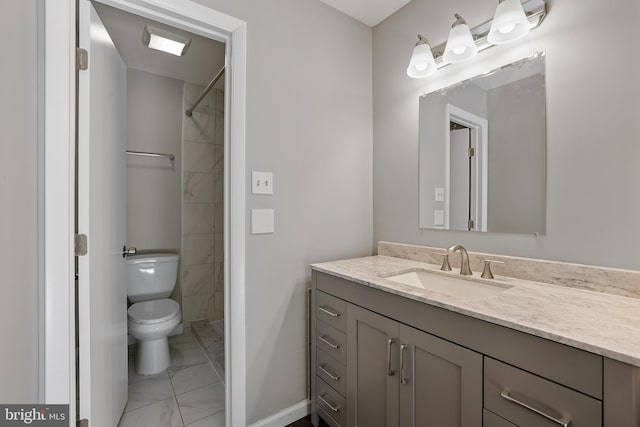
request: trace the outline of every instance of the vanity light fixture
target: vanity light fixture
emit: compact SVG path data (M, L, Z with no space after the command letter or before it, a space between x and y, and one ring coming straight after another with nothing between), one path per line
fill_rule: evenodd
M413 78L421 78L426 77L434 73L437 69L436 63L433 55L429 41L422 35L418 34L418 42L416 42L410 62L406 73Z
M474 40L469 27L464 19L460 15L455 14L456 21L452 25L443 55L443 59L450 63L458 63L463 62L471 58L477 54L478 48Z
M468 34L463 35L469 27L460 15L455 14L456 20L451 29L447 42L434 47L422 35L418 36L419 40L414 49L407 72L408 76L414 78L423 78L433 74L436 70L452 63L463 62L481 51L494 45L505 44L522 38L532 29L537 28L546 16L546 0L500 0L494 18L470 29ZM463 44L462 39L469 40L469 34L475 48L468 44ZM434 68L431 62L431 58L436 63Z
M186 52L190 44L191 40L185 37L157 28L150 26L145 26L143 31L142 42L147 47L177 56L183 56Z
M530 31L531 27L521 3L520 0L500 0L496 10L495 14L487 39L490 44L499 45L510 43L524 37Z

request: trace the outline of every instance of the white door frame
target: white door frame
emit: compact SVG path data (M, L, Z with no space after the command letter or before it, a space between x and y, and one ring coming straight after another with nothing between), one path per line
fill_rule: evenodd
M44 379L45 403L70 403L70 426L75 426L76 397L75 392L75 316L73 235L74 231L75 119L75 0L47 0L45 12L45 219L45 314ZM224 219L225 273L225 311L226 405L226 426L246 426L245 273L245 134L246 112L246 22L188 0L99 0L100 2L204 36L225 42L227 57L227 77L225 81L225 111L231 112L225 116L225 171Z
M449 230L450 220L450 178L451 167L450 163L451 159L450 148L451 144L450 139L450 120L475 130L476 154L475 158L476 172L475 182L476 204L475 215L474 219L476 226L476 231L487 231L488 174L488 120L450 104L446 104L445 123L446 128L445 135L445 199L444 228Z

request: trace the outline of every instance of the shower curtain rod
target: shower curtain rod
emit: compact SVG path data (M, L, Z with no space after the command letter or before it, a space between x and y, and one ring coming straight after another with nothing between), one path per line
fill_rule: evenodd
M225 65L220 70L207 86L203 92L200 96L195 102L191 108L185 110L185 114L187 117L191 117L194 110L197 106L213 87L222 76L225 72Z

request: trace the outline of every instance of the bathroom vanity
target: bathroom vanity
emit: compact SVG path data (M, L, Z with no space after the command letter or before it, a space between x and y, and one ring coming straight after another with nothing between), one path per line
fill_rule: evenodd
M623 427L640 426L640 333L634 320L640 312L640 299L497 275L493 280L480 279L477 268L471 281L459 278L455 263L453 272L442 272L436 264L385 256L365 258L313 265L312 362L312 421L317 425L319 416L331 426L430 426L501 427L520 426ZM461 286L496 287L480 294L431 289L428 281L457 284L451 280L463 280ZM421 271L425 286L397 277Z

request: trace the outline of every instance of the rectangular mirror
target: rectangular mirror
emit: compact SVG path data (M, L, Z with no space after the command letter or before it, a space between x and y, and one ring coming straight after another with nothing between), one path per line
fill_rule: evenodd
M546 213L546 144L545 71L544 53L534 56L421 97L419 108L419 170L420 228L508 233L544 233Z

